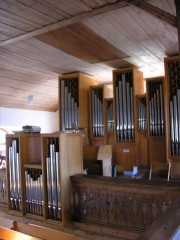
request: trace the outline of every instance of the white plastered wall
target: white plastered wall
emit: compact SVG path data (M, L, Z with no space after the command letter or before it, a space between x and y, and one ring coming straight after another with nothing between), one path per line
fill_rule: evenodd
M41 128L41 133L51 133L59 130L58 116L58 112L37 111L31 110L16 109L10 108L6 108L0 107L0 127L8 127L10 131L17 130L21 130L23 125L27 125L40 126Z

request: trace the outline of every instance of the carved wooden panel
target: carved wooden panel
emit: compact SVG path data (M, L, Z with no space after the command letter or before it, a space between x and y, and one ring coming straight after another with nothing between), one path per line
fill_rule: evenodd
M2 170L0 170L0 203L7 204L7 187L6 174L6 170L4 169Z
M100 181L93 179L92 182L87 180L75 181L78 179L74 179L73 184L74 217L78 221L85 221L94 222L107 225L125 227L139 229L144 230L153 223L158 217L164 213L175 199L177 195L176 191L174 192L154 186L147 187L145 184L143 186L131 183L129 185L126 181L126 185L114 182L110 182L106 185L101 178Z

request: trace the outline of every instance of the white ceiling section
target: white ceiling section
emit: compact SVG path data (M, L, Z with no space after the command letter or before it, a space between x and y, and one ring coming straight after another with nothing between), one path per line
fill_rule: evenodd
M176 11L174 0L151 0L147 1L143 0L128 1L106 0L0 0L0 107L5 107L52 111L58 110L58 76L68 73L78 71L93 75L98 78L99 83L112 82L112 69L134 66L143 71L145 78L161 76L164 75L164 57L170 56L178 54L178 35L176 23ZM28 107L27 100L27 95L33 95L33 105Z

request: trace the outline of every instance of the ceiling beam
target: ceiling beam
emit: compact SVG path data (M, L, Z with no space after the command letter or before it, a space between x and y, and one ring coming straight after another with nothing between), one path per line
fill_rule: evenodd
M179 56L180 54L180 1L178 0L174 0L174 1L176 8L177 23L178 35L178 40L179 52Z
M130 4L142 9L163 20L171 25L175 27L177 27L177 17L157 7L151 4L144 0L128 0L127 2ZM179 0L177 0L178 3Z
M25 40L29 38L34 37L41 34L54 30L79 22L88 18L114 10L116 10L116 9L128 6L128 5L127 1L120 0L120 1L95 9L91 10L92 11L84 12L82 13L63 20L57 22L46 26L36 30L20 35L10 39L4 41L0 43L0 47L6 46L7 45L12 44L18 41Z

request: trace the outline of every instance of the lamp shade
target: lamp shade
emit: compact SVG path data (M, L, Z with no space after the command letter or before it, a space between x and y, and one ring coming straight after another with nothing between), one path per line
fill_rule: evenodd
M33 96L32 95L28 95L28 105L33 105Z

